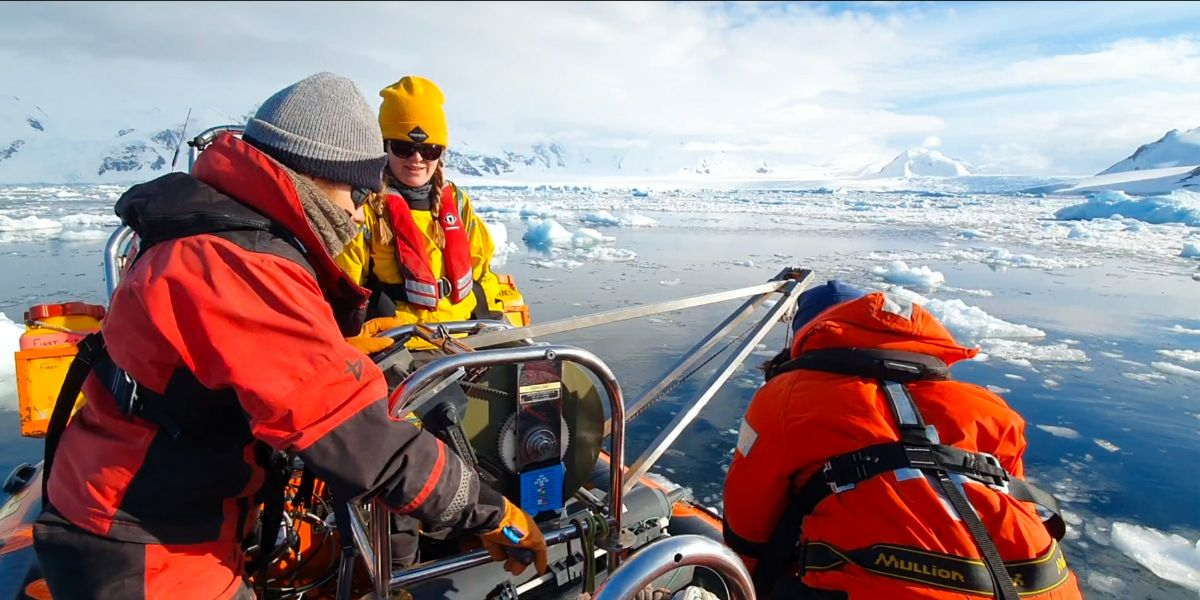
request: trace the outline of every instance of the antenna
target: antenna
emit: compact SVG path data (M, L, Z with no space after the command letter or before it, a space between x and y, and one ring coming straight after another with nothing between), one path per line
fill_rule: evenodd
M192 110L189 106L189 109L183 125L180 132L177 144L171 164L171 170L173 171L176 165L180 150L185 136L187 124L190 120L190 114Z

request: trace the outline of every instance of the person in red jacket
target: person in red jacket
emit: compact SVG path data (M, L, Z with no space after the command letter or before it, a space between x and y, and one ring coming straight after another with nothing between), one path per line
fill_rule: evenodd
M752 571L761 597L819 599L931 598L1078 599L1082 595L1057 543L1065 527L1057 516L1043 524L1034 502L1056 509L1052 498L1023 481L1024 421L999 396L981 387L949 379L947 366L977 353L956 343L946 329L924 308L881 293L865 294L836 281L803 293L794 322L794 343L767 366L768 381L753 397L743 422L724 490L724 537Z
M362 313L368 293L351 282L331 259L359 231L355 216L367 192L380 189L386 157L374 113L351 80L322 72L281 90L263 103L240 139L224 133L199 157L191 174L173 173L131 188L117 201L116 212L139 235L140 251L115 291L101 330L108 354L97 361L83 388L88 401L48 452L45 508L35 528L35 547L54 598L161 598L206 600L249 597L242 546L252 531L271 456L281 451L297 454L342 502L375 498L429 527L478 534L494 557L516 547L533 551L539 571L545 568L545 542L530 518L485 484L435 437L389 415L386 384L380 370L351 342L362 333ZM512 558L506 566L517 573L525 566Z

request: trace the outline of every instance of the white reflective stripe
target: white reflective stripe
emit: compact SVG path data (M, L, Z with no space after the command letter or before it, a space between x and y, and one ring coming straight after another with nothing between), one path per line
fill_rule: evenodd
M974 507L965 491L965 483L976 483L985 487L987 486L981 482L976 481L961 474L952 472L947 474L952 482L958 490L962 497L975 513L978 518L979 514Z
M900 420L900 425L918 425L918 419L916 409L912 400L906 388L903 384L892 381L884 381L884 391L886 396L893 407Z
M438 290L436 285L422 283L408 278L405 282L405 287L410 291L424 295L431 296L436 298Z
M433 295L421 290L425 289L429 289L431 286L410 280L405 280L405 288L408 293L407 302L411 304L428 308L436 308L438 299L435 287Z
M913 304L911 300L884 293L884 303L881 310L897 315L911 321L913 309Z
M926 480L928 484L937 497L946 513L954 520L961 522L962 520L946 496L940 485L932 475L926 475Z
M751 427L747 421L743 420L739 430L738 440L735 448L744 456L748 456L757 439L758 435L756 431Z
M947 497L941 486L934 475L926 475L926 480L935 493L946 512L950 516L956 521L962 521L962 518ZM988 487L981 482L976 481L958 473L948 473L949 478L973 512L979 517L978 511L974 507L966 493L964 488L964 484L969 483L976 483L985 487Z
M452 291L452 299L454 303L460 302L471 294L473 280L471 276L473 274L469 271L467 274L454 284L454 288Z
M923 478L924 474L920 470L913 468L902 468L894 471L895 479L899 482L910 480Z

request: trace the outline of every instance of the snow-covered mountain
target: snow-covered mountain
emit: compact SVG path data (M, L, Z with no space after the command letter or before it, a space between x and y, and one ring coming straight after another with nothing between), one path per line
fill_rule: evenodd
M467 177L531 180L552 179L565 176L643 178L711 179L715 178L770 179L785 177L827 177L830 171L803 165L789 165L784 157L747 152L741 153L717 149L697 149L685 144L640 145L618 148L558 143L538 143L516 148L482 149L465 142L447 152L446 167L450 172Z
M1140 146L1132 155L1097 174L1106 175L1120 172L1200 165L1200 127L1186 131L1172 130L1155 142Z
M879 171L867 176L874 178L946 177L957 177L971 175L971 168L967 163L948 157L939 151L927 148L912 148L901 153Z
M1200 188L1200 165L1187 174L1181 179L1179 181L1180 187L1187 188Z
M1041 193L1075 195L1108 190L1122 192L1132 195L1153 195L1169 193L1174 190L1200 187L1200 170L1185 166L1117 172L1032 188L1023 190L1030 193Z
M14 96L0 97L0 183L25 183L126 182L143 181L170 171L176 148L180 147L176 170L187 168L186 145L178 146L185 115L171 116L156 110L128 112L111 117L97 118L93 115L62 118L49 114L36 104ZM216 110L200 110L192 113L186 131L188 137L209 126L237 121L240 117L233 117ZM106 124L121 123L114 128Z
M583 179L661 179L704 182L740 180L820 180L854 175L833 160L825 167L802 164L793 154L728 148L716 143L702 144L680 141L639 142L607 145L580 141L562 142L474 144L466 131L446 155L446 165L451 177L467 180L475 179L521 182L560 182ZM184 144L175 158L185 112L127 108L108 114L53 115L24 97L0 96L0 183L130 183L144 181L170 171L187 169L187 148ZM193 111L184 136L189 139L207 127L245 122L253 110L235 116L215 109Z
M882 162L863 169L857 160L831 153L815 165L807 162L812 157L781 149L763 149L739 147L715 141L704 142L663 139L605 143L578 139L483 143L464 130L444 159L450 176L465 183L476 182L529 184L627 181L636 186L657 181L688 185L727 185L756 182L765 185L798 182L856 181L859 186L905 186L907 178L952 178L972 176L972 167L928 147L906 150L881 169ZM187 147L178 145L185 111L129 108L120 108L105 114L55 115L27 99L9 96L0 98L0 183L136 183L187 167ZM245 122L254 110L233 114L214 109L197 109L191 114L184 137L189 139L207 127Z
M139 182L170 172L184 117L152 111L91 120L85 123L64 123L32 104L11 96L0 100L0 183ZM605 147L543 143L516 145L477 146L465 141L450 149L445 163L452 178L524 181L564 180L579 177L671 178L684 179L824 178L830 171L806 166L786 166L786 157L693 147L687 144L633 145L626 147ZM188 139L206 127L245 122L250 113L235 117L213 110L193 112L185 134ZM174 170L187 169L187 148L183 145ZM116 127L97 128L100 123L120 123Z
M1055 184L1026 190L1031 192L1073 195L1107 190L1118 191L1133 195L1148 195L1165 194L1178 189L1200 190L1200 151L1200 127L1188 131L1172 130L1155 142L1141 146L1130 156L1094 176L1067 183Z

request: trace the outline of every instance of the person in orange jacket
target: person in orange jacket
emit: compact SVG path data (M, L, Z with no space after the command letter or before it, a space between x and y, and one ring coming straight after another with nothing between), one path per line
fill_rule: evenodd
M80 350L95 359L83 387L88 402L62 431L47 437L44 510L34 528L34 545L54 598L219 600L251 597L243 545L253 535L259 497L274 470L275 453L296 454L345 503L378 499L391 510L431 527L479 535L488 552L519 574L529 553L541 573L546 569L546 542L531 518L486 484L438 438L390 414L384 375L363 352L363 314L368 295L332 259L357 232L356 215L367 192L380 188L386 158L374 113L352 81L322 72L280 90L261 105L240 139L226 132L201 154L190 174L173 173L131 188L117 201L116 212L139 235L140 251L115 290L102 329L103 345Z
M1053 498L1023 481L1024 421L999 396L981 387L949 379L947 365L978 353L957 344L945 328L922 307L882 293L866 294L833 280L800 296L792 345L767 365L767 382L753 397L743 421L724 491L724 537L752 571L761 597L820 599L927 598L1078 599L1082 595L1058 545L1065 528L1059 516L1042 522L1034 503L1056 510Z

